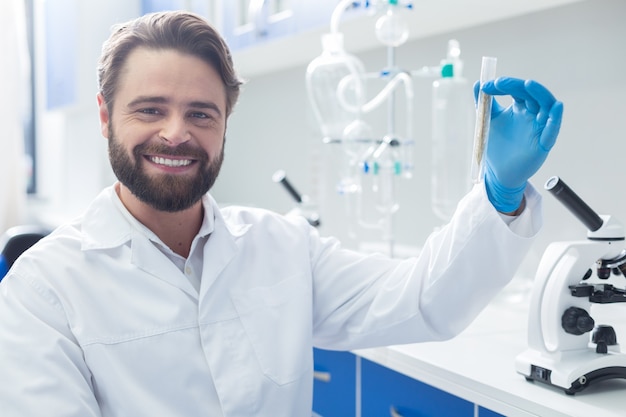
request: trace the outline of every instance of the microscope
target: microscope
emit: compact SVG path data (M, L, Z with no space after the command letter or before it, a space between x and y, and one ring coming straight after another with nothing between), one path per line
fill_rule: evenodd
M610 283L613 277L626 274L625 234L623 225L611 216L599 216L558 177L552 177L545 183L545 189L553 195L588 228L587 240L552 243L548 246L539 264L530 301L528 329L528 349L515 358L516 371L521 374L529 381L535 381L563 389L566 394L573 395L598 382L614 378L626 378L626 354L621 353L614 328L609 325L596 323L591 315L591 307L602 304L626 302L626 291Z

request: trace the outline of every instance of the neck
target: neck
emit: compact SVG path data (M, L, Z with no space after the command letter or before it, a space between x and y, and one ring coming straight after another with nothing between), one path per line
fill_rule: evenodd
M153 232L174 252L186 258L188 257L193 239L197 235L202 223L204 214L201 200L188 209L176 212L166 212L155 209L139 200L123 184L119 183L116 186L116 190L120 199L129 212L140 222L147 227Z

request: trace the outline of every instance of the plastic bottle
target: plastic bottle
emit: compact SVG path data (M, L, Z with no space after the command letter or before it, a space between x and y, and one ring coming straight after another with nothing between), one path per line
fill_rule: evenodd
M432 91L432 156L431 201L433 211L438 218L444 221L450 220L460 199L468 192L471 186L471 165L475 112L472 87L468 81L462 77L462 62L459 58L460 52L457 40L450 40L448 47L448 55L446 60L442 61L441 72L441 78L433 82Z

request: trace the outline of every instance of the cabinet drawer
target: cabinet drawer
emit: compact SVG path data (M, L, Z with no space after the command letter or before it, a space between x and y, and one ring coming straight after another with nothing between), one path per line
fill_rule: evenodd
M315 373L313 397L313 411L322 417L346 417L355 416L356 388L356 356L349 352L343 352L314 349L314 367Z
M402 417L474 417L474 404L399 373L362 358L361 367L362 417L381 417L385 416Z

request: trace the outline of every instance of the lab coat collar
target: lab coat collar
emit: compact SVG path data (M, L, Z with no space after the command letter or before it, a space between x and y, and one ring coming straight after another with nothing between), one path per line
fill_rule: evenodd
M89 206L83 217L82 226L83 235L81 249L84 250L93 250L114 248L122 245L129 241L132 235L132 228L121 211L115 205L114 199L118 198L113 185L104 189Z
M118 196L114 185L104 189L91 204L85 213L82 226L83 232L82 250L108 249L123 245L132 239L133 228L144 228L143 232L152 240L159 241L158 237L150 230L137 221L134 226L132 216L123 205ZM202 197L202 203L204 207L204 219L198 233L201 237L210 235L214 230L216 217L223 221L222 217L218 215L217 204L211 195L207 194ZM246 232L242 225L232 225L227 228L232 231L233 236L238 236Z
M235 239L244 235L250 228L252 224L240 222L237 220L229 216L227 220L223 215L217 203L213 197L209 194L207 194L208 203L211 205L214 215L214 227L217 227L217 225L223 225L227 230L234 240Z
M129 213L123 213L124 209L115 191L114 185L106 188L96 197L87 210L83 218L82 228L83 232L82 249L87 250L107 249L120 246L128 242L133 237L133 226L126 217ZM202 199L205 215L199 234L204 236L214 232L217 224L221 224L232 239L242 236L250 228L249 224L226 221L221 214L216 202L210 194L206 194Z
M175 265L154 246L148 234L141 230L128 218L129 214L120 202L113 185L101 192L86 211L83 220L83 229L82 251L109 249L124 245L130 241L132 249L131 262L139 268L195 297L199 296L189 281ZM211 234L203 249L204 262L201 283L201 296L206 293L222 271L234 258L238 250L237 240L247 232L252 225L230 220L225 220L213 198L208 194L203 197L205 217L199 234Z

